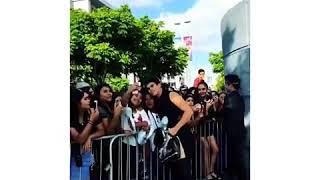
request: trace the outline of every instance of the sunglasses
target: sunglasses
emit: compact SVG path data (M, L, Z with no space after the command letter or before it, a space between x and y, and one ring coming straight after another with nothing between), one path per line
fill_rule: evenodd
M187 99L186 102L193 102L193 99Z

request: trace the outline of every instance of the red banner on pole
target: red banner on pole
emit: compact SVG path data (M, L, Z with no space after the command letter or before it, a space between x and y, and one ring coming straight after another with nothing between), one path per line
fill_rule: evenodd
M190 60L192 60L192 36L186 36L184 37L183 38L184 44L188 50L188 55L189 53Z

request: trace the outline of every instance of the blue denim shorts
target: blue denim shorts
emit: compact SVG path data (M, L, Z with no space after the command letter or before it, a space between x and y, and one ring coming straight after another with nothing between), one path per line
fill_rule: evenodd
M93 156L90 151L82 154L82 167L77 167L76 164L75 157L71 155L70 170L70 180L90 180L90 167L93 162Z

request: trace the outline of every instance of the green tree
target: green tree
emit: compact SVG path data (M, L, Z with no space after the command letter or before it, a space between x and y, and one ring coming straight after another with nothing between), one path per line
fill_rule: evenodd
M215 91L220 92L224 90L224 85L225 81L224 77L224 73L220 73L217 78L216 84L214 86L214 90L217 90Z
M113 91L118 92L123 92L127 89L129 85L129 81L127 79L116 77L111 77L107 79L107 83L112 87Z
M188 61L187 49L175 49L173 40L174 36L173 32L163 29L164 22L156 22L145 16L138 19L133 16L128 6L122 6L117 9L111 9L103 8L97 9L90 13L80 10L71 9L70 30L70 52L71 66L70 70L72 80L87 80L95 84L105 82L108 76L119 77L123 74L135 73L142 81L153 75L161 76L165 74L176 75L181 74L187 65Z
M141 28L137 26L135 17L132 14L127 5L114 10L104 8L97 9L90 13L85 12L81 10L71 10L71 19L70 23L71 35L70 44L71 52L70 54L71 64L75 66L84 65L91 66L82 74L86 77L91 77L99 83L104 82L108 74L116 76L120 76L121 73L127 73L128 68L131 64L133 59L135 59L133 52L139 45L142 39L143 35ZM77 68L73 68L71 71L71 78L81 78L75 70Z
M224 88L224 67L223 54L221 50L220 52L216 53L209 53L209 61L212 65L214 74L215 73L218 73L218 75L216 83L213 88L215 90L219 92L223 90Z
M157 76L159 77L165 74L174 75L182 74L188 63L188 53L186 48L175 49L173 40L175 35L173 32L167 30L163 30L164 23L162 21L158 22L152 20L146 16L142 16L137 22L143 31L144 35L141 44L140 48L136 49L137 60L133 64L130 71L136 74L140 79L143 83L147 79L152 76Z

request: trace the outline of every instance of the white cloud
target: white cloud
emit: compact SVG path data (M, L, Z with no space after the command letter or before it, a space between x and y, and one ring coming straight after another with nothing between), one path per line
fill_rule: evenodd
M220 26L221 20L224 14L241 0L197 0L193 7L182 13L162 12L156 20L161 20L165 22L165 28L176 32L177 35L181 34L186 35L193 35L193 51L202 52L214 51L221 50L221 39ZM182 23L178 26L173 24L176 22L183 22L189 20L192 22L187 24Z
M135 8L152 7L160 7L164 4L172 0L105 0L107 1L111 4L116 7L120 7L118 6L125 4L129 4L129 6Z

